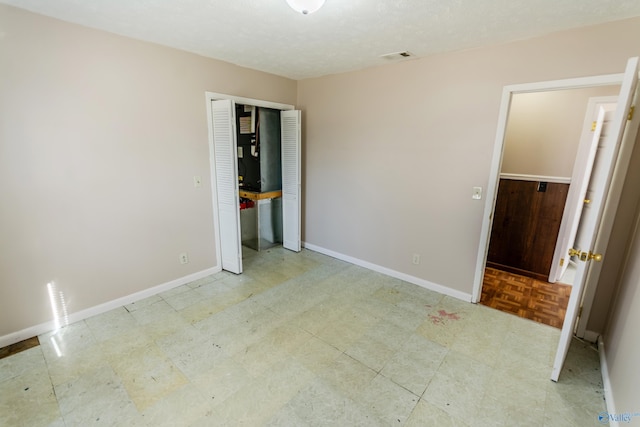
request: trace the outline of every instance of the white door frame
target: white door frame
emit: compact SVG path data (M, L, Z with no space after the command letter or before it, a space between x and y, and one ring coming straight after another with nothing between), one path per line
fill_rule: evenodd
M212 219L214 224L215 242L217 263L215 267L222 268L220 231L218 213L218 198L216 189L215 158L213 130L211 101L228 99L233 101L237 104L241 104L286 111L296 109L293 105L242 97L226 94L206 91L205 95L207 118L209 142L209 156L213 214Z
M480 235L479 244L472 295L472 303L480 302L485 267L488 253L491 230L504 148L505 136L512 96L519 93L543 92L548 91L574 89L614 85L621 85L625 73L614 74L559 80L511 85L503 87L501 104L488 182L487 187L483 217Z

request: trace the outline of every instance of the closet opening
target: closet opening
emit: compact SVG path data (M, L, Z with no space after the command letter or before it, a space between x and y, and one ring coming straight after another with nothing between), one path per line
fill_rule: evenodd
M301 112L288 105L207 92L206 97L209 116L210 153L214 222L216 234L216 248L222 269L238 274L242 273L242 246L258 251L281 245L287 249L298 252L301 247L300 216L301 184L300 161L301 131Z
M236 116L239 201L240 210L241 242L243 246L259 251L282 244L282 180L280 110L241 104L236 104Z

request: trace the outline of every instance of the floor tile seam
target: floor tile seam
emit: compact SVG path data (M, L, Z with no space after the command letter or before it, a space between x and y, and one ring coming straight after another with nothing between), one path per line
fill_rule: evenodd
M436 373L439 371L443 364L446 357L449 353L450 349L443 346L446 350L446 351L437 367L433 371L433 375L430 377L421 394L419 395L408 389L403 385L398 383L391 377L383 373L386 367L393 361L394 357L390 357L383 365L383 367L377 370L368 366L363 362L358 361L370 369L374 370L377 374L382 376L397 385L408 391L412 394L421 399ZM397 351L394 355L398 353ZM348 355L348 353L347 356L352 357Z
M345 353L348 349L343 350L335 346L335 345L324 339L318 335L304 328L301 328L314 337L315 338L327 345L337 350L342 354L344 354L349 357L353 359L354 358ZM327 328L325 327L318 331L318 333L322 332ZM362 363L360 362L358 361L358 363Z
M86 328L89 332L94 343L82 347L76 354L88 351L92 348L96 348L98 350L102 350L101 347L102 341L98 341L95 337L92 330L85 324ZM45 354L43 349L43 357L46 363L47 369L49 372L53 367L52 361L58 359L54 359L50 360ZM54 342L54 350L58 358L66 356L61 352L59 356L55 347L59 345L55 341L55 334L53 334L48 337L50 341ZM85 321L83 320L73 323L81 323ZM41 344L40 348L43 348L42 342Z
M189 287L187 282L187 284L183 284L167 290L158 293L157 295L163 300L168 303L167 298L175 297L194 290L193 288Z
M224 314L225 311L234 307L234 305L232 305L205 318L199 321L192 324L191 325L201 332L203 327L203 322L211 322L213 317ZM226 332L230 329L239 326L237 325L243 323L247 323L250 318L243 315L242 317L233 319L234 323L229 325L222 329L216 330L215 333L221 333ZM251 313L251 317L255 317L255 313ZM262 306L265 310L269 308Z
M488 387L483 387L483 390L481 398L478 402L483 402L488 399L496 401L499 401L496 397L491 394L494 390ZM548 394L546 387L544 390L543 407L545 407L546 409ZM513 408L513 405L508 404L504 405L509 408Z
M1 386L5 383L14 379L24 374L20 373L15 373L17 374L12 374L12 376L6 378L1 381L0 382L0 386Z
M423 391L419 394L417 394L413 391L409 389L395 380L391 377L383 373L381 368L381 370L377 373L397 386L403 389L408 392L419 400L423 395L431 381L433 377L433 374L425 386Z
M57 392L56 388L53 384L53 378L52 380L51 375L49 372L49 378L51 383L51 387L54 398L55 396L55 400L57 407L59 415L60 413L60 418L62 418L65 423L60 403L60 399Z
M378 369L374 367L369 366L365 361L360 360L354 356L346 352L350 349L346 349L346 350L342 352L342 355L348 357L357 363L362 365L366 367L368 369L376 373L376 375L381 375L385 377L385 378L389 378L383 375L382 375L382 371L388 362L389 361L385 362L385 364L382 368Z
M302 326L298 324L293 325L308 333L312 335L312 337L316 338L319 340L320 340L326 344L328 344L315 333L310 330L306 327ZM298 316L294 316L293 320L297 319ZM323 328L319 330L317 331L319 332L325 329Z
M49 361L44 355L44 353L41 349L42 353L42 357L47 371L47 376L49 379L49 383L51 387L51 391L54 395L56 399L56 403L61 414L59 401L55 385L54 386L54 381L52 377L51 370L52 366ZM39 347L41 348L41 344ZM84 322L84 320L81 321Z
M99 345L103 342L111 338L109 338L106 340L102 340L98 339L98 337L87 321L89 319L84 319L73 323L83 323L86 328L89 332L94 341L95 345Z
M34 396L31 397L32 401L34 399L38 401L41 397L50 395L52 392L56 400L56 404L58 404L58 400L55 392L55 388L49 379L49 384L50 388L48 387L44 390L36 391ZM17 414L18 408L13 404L10 409L12 413ZM22 401L22 396L16 395L13 396L15 397L17 396L17 400L12 400L13 403L17 402ZM3 395L3 399L7 399L7 397ZM27 392L27 389L22 390ZM32 387L28 387L29 390ZM18 377L17 375L14 379ZM18 390L13 390L16 391Z
M7 360L11 359L11 362L6 362L6 366L8 371L12 372L10 376L2 380L0 380L0 384L24 374L24 372L17 373L10 367L16 365L16 363L13 363L16 358L20 358L21 356L24 357L24 352L31 351L36 348L39 348L42 353L42 357L46 363L46 357L45 357L40 345L37 346L32 347L13 354L4 358L0 360ZM21 363L17 365L21 365Z
M59 411L66 424L68 416L80 410L82 410L85 406L89 406L94 403L98 399L94 399L87 405L77 405L71 410L67 412L63 412L61 402L56 391L56 403L57 401ZM119 384L126 394L129 403L134 404L134 403L122 379L115 369L109 364L109 367L117 378L118 378ZM75 378L59 385L60 388L66 384L79 380ZM55 393L55 386L54 391Z
M366 409L360 401L350 396L346 395L335 387L330 382L318 375L313 378L302 387L298 391L283 407L291 402L304 390L310 386L313 382L317 381L321 382L323 386L327 388L336 396L345 401L345 400L359 409L365 413ZM306 421L307 417L305 415L307 414L302 414L294 406L293 410L296 415L301 419ZM369 415L373 416L373 414L369 414Z
M142 415L142 410L138 406L133 398L127 385L123 378L112 365L111 368L119 381L119 385L126 395L127 403L131 404L136 410L139 415ZM187 381L187 383L192 383L189 379L185 374L180 371L182 375ZM172 360L167 357L165 360ZM178 367L174 365L175 368L178 369Z
M326 385L330 387L334 392L344 399L348 400L351 404L355 405L358 409L380 423L380 425L383 425L383 420L374 413L369 410L368 405L371 402L364 397L363 390L353 396L353 397L346 395L340 391L335 389L333 385L324 381ZM367 387L371 386L376 377L381 374L377 374L367 383ZM415 396L412 392L411 394Z

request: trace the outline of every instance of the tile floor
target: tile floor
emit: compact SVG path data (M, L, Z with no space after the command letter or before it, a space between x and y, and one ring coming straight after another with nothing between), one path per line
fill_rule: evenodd
M279 248L258 254L245 248L245 273L239 276L223 272L40 336L41 345L0 360L0 426L76 426L99 425L134 426L466 426L575 426L598 425L597 414L605 409L597 351L577 341L573 342L560 383L548 380L559 330L479 305L470 304L306 250L297 255Z

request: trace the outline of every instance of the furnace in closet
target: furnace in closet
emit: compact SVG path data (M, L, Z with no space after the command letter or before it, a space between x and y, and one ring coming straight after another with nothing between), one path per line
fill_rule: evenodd
M282 182L280 110L244 105L236 105L236 118L238 161L238 175L240 202L241 237L243 245L256 250L262 250L282 243Z

